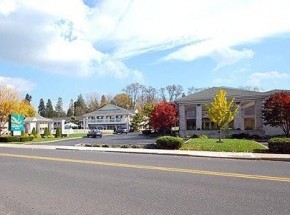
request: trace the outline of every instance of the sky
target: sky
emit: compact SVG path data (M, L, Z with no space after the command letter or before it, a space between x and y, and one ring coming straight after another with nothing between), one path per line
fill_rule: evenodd
M51 99L55 105L58 97L63 98L64 104L68 105L70 99L76 99L79 94L85 96L92 93L115 95L128 85L135 82L158 89L172 84L182 85L186 93L188 88L193 86L197 88L225 86L230 87L257 87L262 90L283 89L290 89L290 0L205 0L201 1L191 0L52 0L0 0L0 85L12 87L24 95L28 93L32 96L33 104L37 108L40 99Z

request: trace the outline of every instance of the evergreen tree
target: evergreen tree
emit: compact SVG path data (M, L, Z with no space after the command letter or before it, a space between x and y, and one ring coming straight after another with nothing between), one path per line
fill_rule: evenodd
M67 111L67 116L70 117L74 116L74 103L72 98L70 101L69 107Z
M87 107L85 103L85 100L84 100L82 95L80 94L77 99L77 100L74 104L74 115L76 116L80 116L86 113L88 108Z
M38 108L38 112L41 116L45 117L46 115L46 110L44 102L44 101L41 97Z
M46 109L45 107L46 111L46 117L51 118L53 118L55 115L52 103L50 99L49 98L46 104Z
M28 94L26 94L25 99L26 102L30 104L32 100L32 96Z
M63 101L61 97L59 97L57 103L55 107L55 114L57 117L61 117L65 116L65 113L63 109Z

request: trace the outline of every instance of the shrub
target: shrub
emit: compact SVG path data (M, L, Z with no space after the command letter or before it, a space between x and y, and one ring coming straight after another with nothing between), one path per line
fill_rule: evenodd
M54 137L58 138L62 137L62 133L61 128L56 128L56 136Z
M24 133L20 136L25 137L29 137L29 134L28 133Z
M271 138L268 142L268 144L269 152L274 153L285 153L289 154L290 152L290 138Z
M46 137L51 138L52 138L52 139L56 137L52 134L50 134Z
M177 149L181 148L183 143L183 139L176 137L168 136L164 136L159 138L156 140L156 147L159 149Z
M35 127L33 127L31 134L34 136L36 136L37 133Z
M27 136L1 136L0 138L0 142L23 142L32 141L33 139L33 137Z
M44 137L50 136L49 135L49 131L47 127L44 129Z
M191 138L199 138L199 136L195 134L193 134Z
M143 130L142 133L142 134L146 135L150 135L152 132L152 130L150 129L145 129L147 130Z
M42 138L41 134L37 133L35 136L35 138L39 139Z
M250 135L246 133L241 133L239 134L233 134L232 137L234 139L250 139Z
M198 138L203 139L208 139L208 136L206 135L199 135Z
M28 136L20 136L19 138L20 142L25 142L30 141L30 137Z

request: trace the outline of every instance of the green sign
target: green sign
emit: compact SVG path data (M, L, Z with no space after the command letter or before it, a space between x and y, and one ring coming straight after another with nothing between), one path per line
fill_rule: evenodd
M24 123L25 125L24 121L25 117L23 115L17 114L12 114L10 115L9 124L9 130L12 131L22 131L26 130L24 128Z

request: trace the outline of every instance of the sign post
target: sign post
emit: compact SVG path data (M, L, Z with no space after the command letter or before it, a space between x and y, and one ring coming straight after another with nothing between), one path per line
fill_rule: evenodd
M17 114L11 114L9 117L9 130L12 131L13 135L21 135L21 132L25 130L24 125L25 124L24 121L25 117L23 115Z

